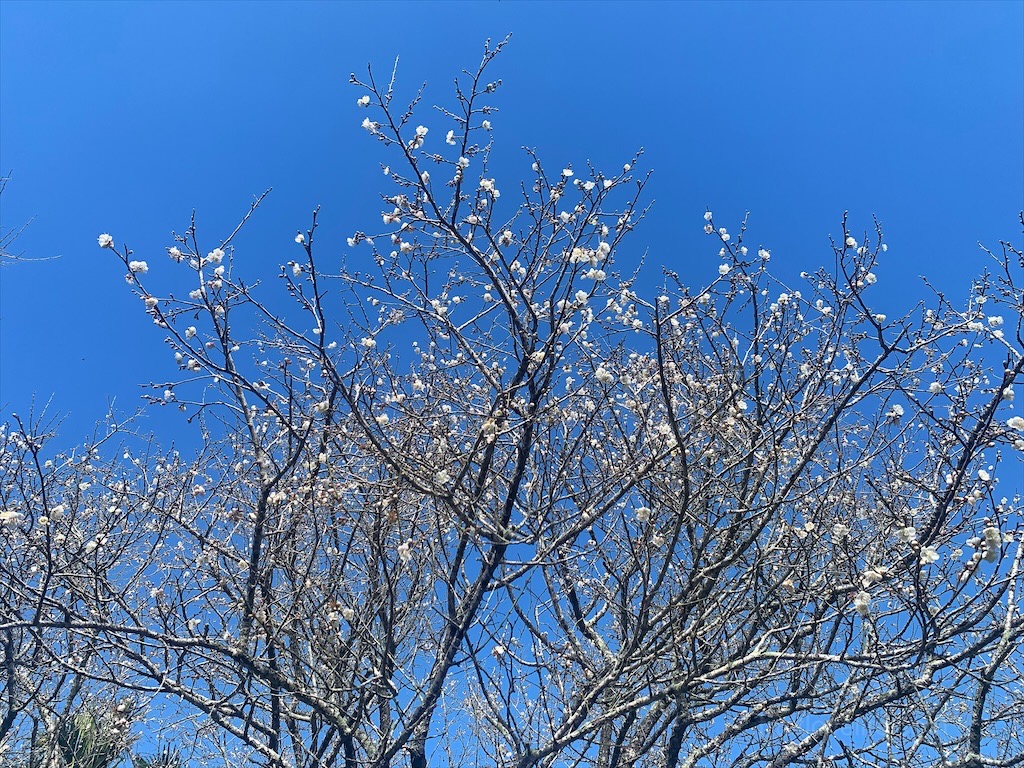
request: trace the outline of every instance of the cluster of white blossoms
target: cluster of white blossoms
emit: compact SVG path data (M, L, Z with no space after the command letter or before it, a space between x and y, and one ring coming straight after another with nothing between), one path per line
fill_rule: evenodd
M863 590L855 594L853 603L856 611L862 616L867 616L870 612L870 605L871 595Z
M480 190L490 195L495 200L500 197L500 191L495 186L495 178L487 179L485 178L480 180L479 185Z
M413 559L412 547L414 543L412 539L408 539L397 547L397 552L402 563L408 563Z

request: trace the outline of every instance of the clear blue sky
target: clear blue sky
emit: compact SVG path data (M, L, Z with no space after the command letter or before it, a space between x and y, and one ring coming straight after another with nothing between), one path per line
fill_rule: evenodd
M844 209L858 230L880 216L891 245L878 277L895 310L923 291L915 277L926 273L955 295L983 265L976 243L1020 238L1015 215L1024 205L1024 5L1020 2L923 3L614 3L608 2L234 3L0 2L0 6L0 169L15 174L1 203L4 228L35 219L17 245L28 256L61 258L0 270L0 411L27 411L33 396L68 416L65 441L82 439L114 395L123 411L137 406L141 383L174 378L175 366L111 255L97 248L96 235L108 231L152 265L162 265L171 229L184 230L194 207L209 242L225 236L257 192L275 190L238 247L249 279L274 277L278 264L295 257L293 235L322 203L323 242L340 255L351 232L379 223L380 171L347 75L372 62L382 74L401 55L399 76L406 93L428 80L427 102L447 100L457 70L477 65L485 37L514 36L493 72L505 81L494 126L504 176L529 170L519 146L535 146L548 163L618 167L641 145L655 174L649 190L657 205L629 244L637 256L646 251L652 281L664 263L698 284L714 277L716 248L701 232L705 207L732 230L749 209L753 241L771 248L777 268L790 274L831 262L827 236L837 232Z

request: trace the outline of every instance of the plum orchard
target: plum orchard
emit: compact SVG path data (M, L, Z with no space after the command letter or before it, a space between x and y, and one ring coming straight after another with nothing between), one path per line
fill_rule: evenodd
M353 77L366 129L390 163L380 225L348 240L355 271L319 254L316 214L279 274L289 299L273 304L239 274L231 236L203 247L193 223L153 268L106 234L98 242L116 257L179 364L180 377L156 386L153 400L183 409L204 446L194 459L137 445L113 423L94 444L69 453L50 453L42 426L12 417L3 436L0 613L4 715L0 735L9 765L37 765L62 717L84 704L109 710L109 726L126 741L160 724L196 765L353 766L1009 766L1023 759L1020 475L1024 423L1011 404L1024 370L1020 251L1004 243L962 304L936 292L906 317L887 317L873 299L876 261L885 249L880 228L860 236L844 223L831 266L788 287L769 273L770 251L749 246L745 225L731 235L708 211L700 222L721 259L711 281L699 289L670 271L651 296L615 267L621 244L643 217L644 179L633 170L548 168L536 156L521 188L489 174L494 48L458 82L453 107L422 116L419 101L396 107L393 83ZM171 270L192 284L178 297L160 288Z

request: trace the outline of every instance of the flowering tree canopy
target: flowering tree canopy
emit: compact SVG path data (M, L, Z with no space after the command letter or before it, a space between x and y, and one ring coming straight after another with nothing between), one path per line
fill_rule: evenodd
M160 261L140 259L108 233L98 237L163 335L181 375L152 385L153 406L178 407L203 444L194 458L141 440L113 421L82 449L58 452L46 424L10 416L0 447L0 641L3 651L0 746L11 766L50 765L54 731L84 702L107 702L110 726L127 743L159 726L195 765L257 764L276 767L494 766L1010 766L1023 761L1020 471L1024 421L1011 407L1024 370L1021 251L1004 242L963 302L936 291L906 316L888 316L871 295L886 242L877 223L860 235L844 218L829 266L789 286L770 274L770 250L751 246L745 221L733 233L709 211L693 215L720 258L704 286L666 269L660 289L647 296L619 253L646 212L639 155L615 170L547 166L531 152L522 185L490 171L492 96L502 84L486 76L499 45L457 83L454 106L431 111L395 101L394 80L352 77L364 126L388 162L380 223L352 234L346 263L320 253L316 212L279 274L288 302L276 302L235 263L234 231L209 244L193 221Z

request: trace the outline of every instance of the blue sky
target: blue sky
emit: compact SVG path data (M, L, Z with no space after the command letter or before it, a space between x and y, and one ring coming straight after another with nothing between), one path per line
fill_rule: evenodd
M0 2L0 170L13 172L0 212L5 229L35 218L16 246L28 257L58 259L4 267L0 277L0 412L25 411L52 398L51 413L67 415L62 434L68 444L85 437L113 397L122 412L139 406L140 384L174 378L175 365L110 253L98 249L95 236L106 231L157 266L174 230L183 231L193 210L209 243L227 234L258 192L275 189L237 245L249 279L273 278L279 264L295 257L293 236L321 203L322 245L342 256L350 234L379 222L379 194L386 187L347 76L371 63L384 75L400 55L399 84L407 95L427 80L427 103L449 100L454 74L478 63L484 39L512 33L512 42L491 73L504 79L493 126L502 178L527 178L530 164L519 147L534 146L549 165L619 167L642 145L655 207L626 248L637 258L645 254L652 284L663 264L697 284L714 278L717 248L701 232L706 207L731 231L750 210L751 239L772 249L773 263L785 275L831 263L827 237L837 232L845 209L859 232L880 217L891 245L878 282L893 313L924 292L916 276L926 273L952 295L963 295L983 263L977 243L1019 238L1018 212L1024 205L1024 3L544 3L540 2L418 3L56 3Z

